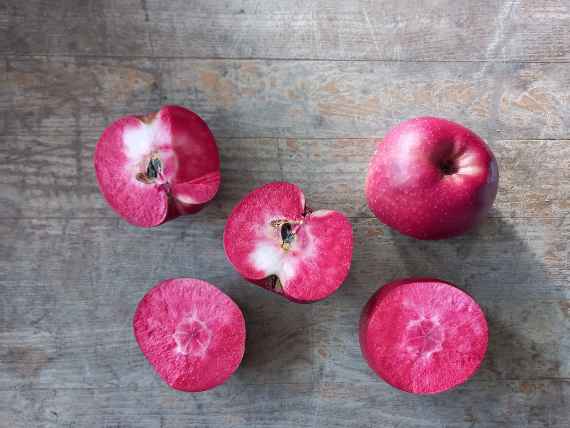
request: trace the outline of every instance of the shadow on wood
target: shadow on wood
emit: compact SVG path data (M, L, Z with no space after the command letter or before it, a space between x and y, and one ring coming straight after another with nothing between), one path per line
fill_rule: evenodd
M524 222L513 223L501 217L488 219L476 229L458 238L439 241L420 241L392 232L393 244L399 254L397 258L403 265L402 276L431 276L450 281L471 294L477 299L483 302L488 298L496 299L525 299L535 295L541 291L539 286L549 283L543 261L537 257L537 252L545 252L544 236L533 242L535 248L529 247L528 242L531 234L542 234L542 230L534 230ZM522 232L528 236L521 237Z
M245 384L258 383L268 384L273 383L307 383L312 381L311 376L313 361L312 338L314 326L312 324L312 310L310 306L290 302L282 297L242 280L243 284L236 285L242 287L252 287L251 295L255 294L254 298L236 298L235 300L243 311L246 319L247 331L246 352L240 368L236 373L237 378Z

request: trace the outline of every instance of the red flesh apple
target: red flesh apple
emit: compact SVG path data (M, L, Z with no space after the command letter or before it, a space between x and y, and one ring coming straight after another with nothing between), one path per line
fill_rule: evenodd
M364 307L360 322L360 343L363 356L377 375L391 385L404 391L416 394L432 394L445 391L467 381L478 369L486 352L488 341L488 328L484 314L473 298L450 283L431 278L412 278L395 281L379 289Z
M229 261L244 278L251 282L278 293L291 300L301 303L306 303L324 299L338 289L348 274L352 257L352 227L347 218L339 212L327 210L312 211L306 207L303 193L296 185L283 182L276 182L261 187L251 192L235 207L230 215L224 231L224 247Z
M198 392L210 389L223 383L233 374L238 367L244 354L246 332L243 314L233 300L214 286L204 281L187 278L178 278L162 281L149 291L138 304L133 321L134 334L141 350L160 377L174 389L190 392Z
M463 126L443 119L428 117L422 117L403 122L389 132L383 141L379 142L370 164L366 184L366 197L370 208L380 221L404 234L420 239L443 239L460 235L472 228L487 214L495 199L498 183L498 167L492 152L482 139Z
M198 211L215 196L220 184L220 164L218 150L213 136L206 124L199 116L187 109L177 106L165 106L155 113L145 116L127 116L116 121L105 130L97 144L94 157L94 165L100 189L110 206L122 217L135 226L152 227L183 214L190 214Z

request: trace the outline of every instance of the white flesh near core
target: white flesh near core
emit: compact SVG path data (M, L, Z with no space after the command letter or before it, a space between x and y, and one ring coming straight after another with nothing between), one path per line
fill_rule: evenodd
M143 187L147 185L142 183L136 179L137 174L145 172L149 161L153 154L158 154L160 159L163 164L168 161L171 166L178 166L170 158L174 156L173 151L168 149L170 146L170 131L161 119L159 114L149 123L139 121L138 126L134 126L126 127L123 132L124 153L129 161L125 167L135 183ZM174 175L175 171L171 170L169 175Z
M270 215L267 219L256 231L255 240L256 244L253 251L249 255L249 261L257 271L263 272L266 277L273 275L277 276L281 282L284 288L286 288L287 282L294 278L299 273L299 264L302 263L308 264L313 263L317 253L317 241L312 230L312 225L309 223L297 224L292 225L296 235L288 250L282 248L280 228L271 227L271 221L276 220L283 220L283 218L277 215ZM311 213L310 216L317 217L322 217L332 212L328 210L322 210Z

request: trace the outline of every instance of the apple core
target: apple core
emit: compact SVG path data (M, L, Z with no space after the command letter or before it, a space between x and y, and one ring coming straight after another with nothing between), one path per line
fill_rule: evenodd
M282 182L268 184L252 191L232 210L224 231L224 248L229 261L244 278L251 282L299 303L306 303L324 299L338 289L348 274L352 257L352 228L347 218L339 212L328 210L311 210L306 206L303 192L294 184Z
M196 213L215 196L220 184L220 164L218 150L213 136L204 121L196 114L180 106L165 106L160 111L144 116L127 116L116 121L105 130L97 144L94 157L94 165L100 190L111 207L131 224L143 227L157 226L180 215Z

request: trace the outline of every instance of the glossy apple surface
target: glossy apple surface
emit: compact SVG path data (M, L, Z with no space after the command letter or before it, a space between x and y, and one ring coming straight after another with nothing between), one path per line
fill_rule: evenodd
M443 119L431 117L420 117L403 122L390 131L383 140L379 142L370 164L366 184L366 196L369 207L380 221L404 234L420 239L444 239L460 235L471 229L486 216L495 199L498 183L498 167L492 152L484 141L473 132L459 124Z

